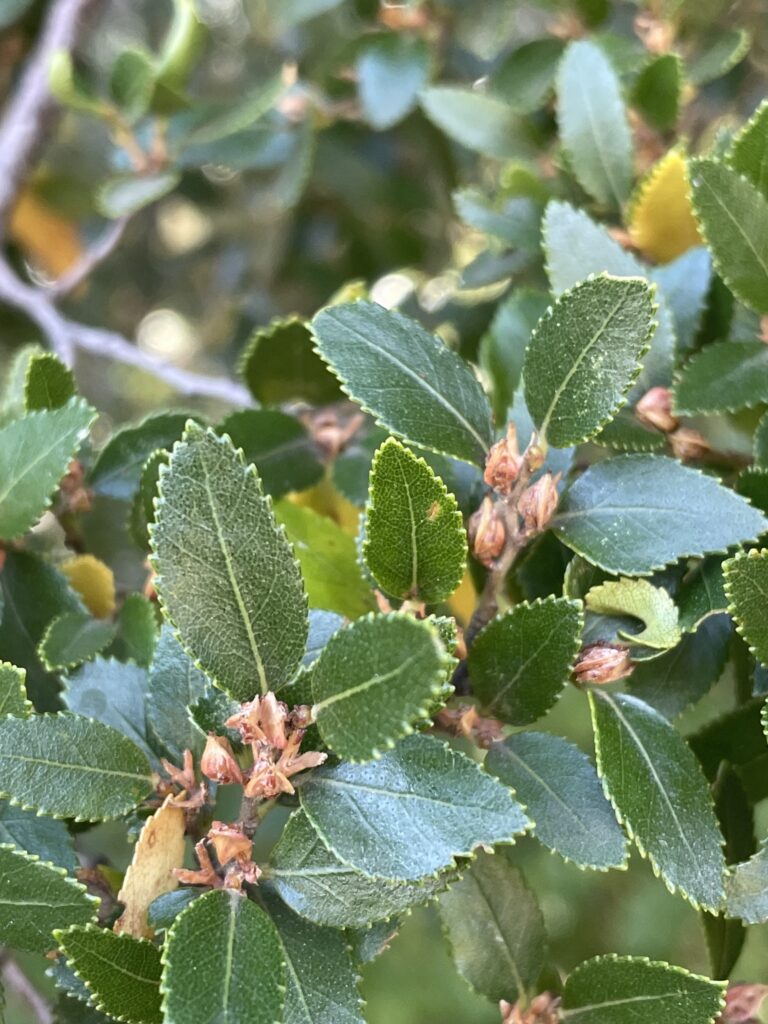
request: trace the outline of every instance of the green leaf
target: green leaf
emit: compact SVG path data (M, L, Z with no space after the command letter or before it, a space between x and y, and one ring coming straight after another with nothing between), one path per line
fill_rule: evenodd
M579 648L583 619L580 602L559 598L550 597L530 603L524 602L494 620L480 632L469 649L468 666L473 685L473 691L485 709L510 724L521 725L535 721L552 707L569 677Z
M648 349L655 326L651 288L641 279L614 278L606 275L589 279L563 294L539 322L532 336L526 355L524 370L526 404L543 437L560 449L584 441L593 436L613 417L626 400L626 394L641 370L641 358Z
M442 85L428 88L421 93L420 102L426 116L450 138L464 147L490 157L501 159L531 156L532 145L529 135L530 130L519 113L496 96L461 87Z
M725 592L721 558L716 556L703 559L683 578L676 596L680 614L680 625L684 631L694 631L705 618L727 610L728 602Z
M142 594L135 593L127 595L117 615L117 636L108 653L124 661L131 661L144 668L148 667L152 659L157 638L157 623L155 605Z
M238 99L198 107L190 112L189 118L192 122L191 130L185 139L185 144L203 145L217 142L251 127L261 118L271 110L287 89L279 73Z
M265 912L243 894L230 890L213 890L195 901L181 914L168 934L163 955L164 968L162 981L164 1024L209 1024L213 1021L247 1022L251 1024L271 1024L282 1019L285 1000L286 967L277 930Z
M680 350L689 351L694 347L712 279L711 256L706 248L698 246L688 250L672 262L654 268L649 278L656 283L669 311ZM657 336L664 323L664 316L659 316L660 324ZM664 304L660 299L660 309Z
M716 911L723 901L723 878L725 865L720 834L708 785L697 760L680 735L659 713L633 697L594 689L589 692L595 735L598 769L610 800L642 855L650 860L655 872L661 876L672 893L678 891L696 906Z
M147 911L147 920L150 927L157 931L166 931L170 929L180 914L196 899L205 894L206 890L199 887L183 887L165 893L153 900Z
M89 476L89 483L98 494L125 500L131 499L138 487L144 464L156 450L170 448L180 436L189 417L186 413L158 413L134 425L126 426L115 433L99 454Z
M134 664L125 664L112 659L98 658L92 662L87 663L67 677L62 697L68 709L76 714L102 722L126 736L151 759L152 753L147 740L146 715L145 709L148 681L146 670Z
M370 615L334 633L312 667L313 715L325 743L346 760L360 762L379 757L382 750L394 747L396 741L413 731L414 723L428 715L432 702L441 694L448 671L455 662L446 653L435 631L428 621L421 622L406 614L392 613L388 615Z
M204 673L197 668L178 642L170 626L166 624L162 628L149 674L149 680L146 701L146 720L149 734L174 764L181 765L184 751L189 748L196 756L200 754L205 744L205 734L190 716L189 709L206 693L207 681Z
M548 297L542 293L516 289L498 305L489 329L481 340L479 350L479 362L491 381L492 403L496 422L503 423L521 380L526 348L534 327L547 310L549 304Z
M751 118L735 138L727 157L728 162L733 169L750 181L764 197L768 198L768 101L763 100Z
M44 954L54 948L53 929L90 921L95 918L99 900L88 894L84 886L67 875L64 869L39 861L34 857L8 846L0 845L0 942L12 948Z
M228 416L218 428L219 433L228 435L237 449L242 449L247 462L255 464L265 491L276 500L291 491L302 491L316 484L323 476L324 470L319 451L305 427L294 417L276 410L244 410Z
M362 1013L362 1001L357 988L358 982L357 970L343 933L337 930L316 925L299 916L267 890L262 893L271 918L277 929L283 956L287 970L287 986L285 1000L285 1024L366 1024Z
M743 28L725 31L720 27L709 37L709 43L693 58L688 67L688 79L692 84L700 86L723 76L744 59L749 50L751 40L748 32Z
M149 106L154 88L156 71L152 58L148 53L140 49L124 49L117 57L111 69L110 80L110 91L113 99L123 115L131 123L137 121L145 114Z
M509 792L466 757L430 736L417 735L408 737L378 761L362 765L347 764L319 769L302 785L300 793L302 809L328 846L341 860L367 874L408 881L416 880L450 865L455 857L468 855L478 846L510 841L530 825Z
M768 528L765 518L739 496L723 487L714 479L667 457L639 454L622 456L593 465L565 492L553 522L553 528L562 541L589 561L611 573L635 576L647 575L680 558L725 551L730 546L752 540Z
M64 822L57 820L38 816L34 811L15 807L3 799L0 803L0 844L9 844L44 861L65 869L72 874L81 866L75 853L71 837Z
M706 239L718 272L731 291L746 305L762 314L768 313L768 201L751 182L726 165L713 160L699 159L691 161L690 170L693 202L700 229Z
M432 605L446 600L458 586L466 569L467 543L462 516L454 497L423 459L417 457L393 437L383 444L374 457L370 480L370 498L365 521L363 555L367 567L384 593L400 599L415 599Z
M768 846L763 846L753 857L735 867L726 879L727 911L729 917L739 918L748 924L762 924L768 921Z
M158 449L150 455L142 467L137 490L133 497L129 517L129 526L132 537L137 545L146 551L149 547L149 527L155 520L155 503L159 483L160 465L167 465L170 459L170 452L164 449Z
M15 350L3 375L3 381L2 392L0 396L0 426L20 417L27 411L25 399L27 373L33 359L48 354L41 346L35 343L30 343L19 347Z
M646 122L657 131L666 132L673 130L677 122L680 106L683 83L683 67L681 58L675 53L669 52L656 57L649 61L640 72L634 83L632 94L633 105L637 108Z
M352 619L357 618L376 607L371 588L362 575L354 538L344 531L334 520L288 501L282 501L275 508L276 519L283 526L292 545L302 573L310 607L333 611Z
M298 914L317 924L339 928L368 926L371 922L386 920L413 907L431 901L446 886L445 875L433 875L417 881L396 881L362 873L340 860L327 846L304 812L300 809L292 814L271 856L265 875L283 900Z
M166 613L176 628L181 642L215 683L239 700L248 700L260 689L263 694L288 682L301 662L307 634L307 613L301 573L283 532L276 524L269 499L263 495L259 477L228 441L190 421L180 442L174 446L169 466L161 468L160 496L151 537L157 573L156 586Z
M632 694L671 720L702 698L719 679L726 665L732 631L730 620L722 613L704 619L693 633L684 634L682 641L673 649L654 659L637 663L627 685Z
M530 113L543 107L554 88L556 72L563 50L563 41L552 36L527 42L513 50L496 66L489 77L488 88L519 113Z
M327 361L341 381L345 392L393 433L414 444L483 466L488 450L494 439L488 401L478 381L468 366L440 340L409 318L370 302L358 302L326 308L314 318L312 328L320 355Z
M60 408L76 395L76 386L73 373L54 354L45 352L31 356L27 368L24 387L25 405L28 412L40 410Z
M317 609L311 609L309 615L309 633L306 649L302 663L305 668L315 662L330 639L344 624L344 617L336 613Z
M740 472L735 482L735 491L744 497L755 507L764 513L768 512L768 473L765 469L750 466Z
M556 735L529 731L515 734L492 746L485 762L486 769L514 791L535 823L533 833L543 844L581 867L603 870L625 867L627 859L627 842L604 795L595 769L587 757L575 745Z
M639 421L631 410L625 407L621 409L613 420L606 424L596 436L591 439L594 444L625 452L647 452L656 451L666 446L666 436L658 430L648 427Z
M504 999L513 1002L527 997L533 991L544 964L546 938L543 918L534 894L528 888L520 871L508 859L507 851L503 849L494 855L482 852L472 861L463 877L439 898L439 911L457 969L473 989L494 1002Z
M724 1005L724 985L661 962L655 962L642 958L611 956L596 957L578 966L566 980L562 1001L562 1018L575 1024L633 1024L640 1021L652 1021L656 1024L713 1024Z
M577 180L590 195L604 204L619 205L628 197L632 178L632 141L617 76L602 50L592 42L581 40L570 43L561 62L557 77L558 117L561 139Z
M130 1024L162 1024L163 1018L160 1003L160 979L162 969L160 951L151 941L135 938L127 934L116 934L108 929L89 925L56 930L56 938L70 965L85 984L97 1009L120 1021Z
M86 612L69 612L55 619L47 629L39 648L40 659L50 671L75 667L85 661L91 660L109 644L116 634L116 627L112 623L94 618Z
M404 33L393 33L364 39L356 63L358 89L363 113L367 121L377 130L389 129L410 112L416 105L419 93L428 80L430 65L430 52L424 40Z
M729 603L729 610L735 620L739 632L749 644L750 650L763 665L768 664L768 562L768 549L753 549L748 552L740 552L732 559L723 564L725 590Z
M179 184L180 176L176 171L160 171L142 176L134 174L118 175L107 180L98 191L97 204L100 211L106 218L117 219L132 215L168 194Z
M468 188L454 191L453 200L458 214L465 223L504 242L513 249L519 249L538 257L541 241L540 225L542 212L541 203L527 196L514 196L505 199L500 203L498 199L491 199L478 189Z
M147 757L123 735L107 725L72 714L62 714L21 719L10 718L0 721L0 795L7 797L15 804L55 817L70 817L80 821L101 821L121 816L136 807L155 787Z
M641 632L635 633L619 630L618 636L634 645L662 650L676 646L681 637L678 609L667 590L654 586L646 580L623 578L617 581L609 581L591 589L585 599L586 609L595 614L613 616L629 616L640 620L646 626Z
M279 405L287 402L304 401L311 405L324 405L340 399L339 383L312 347L312 339L308 326L299 318L273 320L268 326L258 329L252 336L240 357L239 370L253 396L263 405Z
M768 468L768 412L761 417L758 423L753 440L753 449L756 468Z
M695 355L681 370L674 389L675 412L686 416L704 413L734 411L755 406L768 400L768 346L761 342L733 342L727 341L709 345Z
M5 662L0 662L0 716L9 715L26 718L32 713L33 707L26 697L25 678L26 674L24 670Z
M5 540L14 540L33 525L48 506L56 486L66 472L70 461L87 435L90 425L95 417L95 412L83 399L72 399L63 407L32 412L0 429L0 537Z
M604 272L616 277L638 277L650 280L646 267L612 238L604 226L598 224L585 213L566 203L553 201L548 204L543 221L543 236L548 275L554 294L559 294L575 286L589 275ZM667 386L671 381L676 342L672 319L663 295L657 290L654 299L658 305L656 312L658 324L636 388L639 392L655 385Z

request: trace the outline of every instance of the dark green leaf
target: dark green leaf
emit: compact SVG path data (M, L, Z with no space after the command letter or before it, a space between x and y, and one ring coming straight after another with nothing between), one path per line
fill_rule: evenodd
M724 986L665 963L649 961L643 958L604 956L580 964L567 978L563 994L563 1018L576 1024L632 1024L651 1020L656 1024L713 1024L724 1005Z
M362 1014L362 1001L357 988L358 982L357 972L343 933L337 930L316 925L297 915L275 896L266 891L263 895L270 916L277 929L287 970L287 987L285 1001L285 1024L365 1024Z
M156 450L170 448L181 435L189 416L185 412L155 414L136 424L125 427L115 433L100 453L90 473L89 483L99 494L126 500L131 498L137 490L144 464Z
M20 719L10 718L0 721L0 792L14 803L54 817L69 817L85 821L100 821L121 816L134 808L155 788L147 757L123 735L107 725L72 714L59 714Z
M592 466L565 492L552 525L562 541L589 561L611 572L634 576L647 575L680 558L725 551L728 547L753 539L768 528L764 516L737 495L723 487L714 479L666 457L639 454L621 456Z
M155 584L166 612L177 629L182 643L214 681L237 699L247 700L260 689L263 694L288 682L301 662L307 634L306 600L300 571L286 538L276 524L269 499L263 495L256 469L249 467L229 442L189 421L181 442L175 445L169 466L162 468L157 517L151 535L158 576Z
M735 483L735 491L744 497L755 507L759 509L764 513L768 512L768 470L751 466L743 470L738 476Z
M145 668L151 663L157 638L157 618L154 604L142 594L135 593L127 595L117 616L117 635L109 653L123 661L131 661Z
M129 518L129 525L132 537L137 545L144 550L149 549L149 527L155 520L155 500L157 496L160 470L160 465L167 465L170 459L170 452L165 449L158 449L149 456L141 469L138 487L133 497Z
M542 293L516 289L497 307L492 323L480 342L479 361L491 381L493 411L496 421L500 423L504 421L521 380L526 349L532 332L537 323L547 310L549 303L548 298Z
M152 756L147 737L145 704L147 695L148 677L146 670L134 664L125 664L112 659L99 658L86 664L68 676L63 696L67 708L76 714L102 722L126 736L148 756Z
M726 165L713 160L698 159L691 162L691 181L693 202L700 226L709 246L717 270L732 292L748 306L762 314L768 313L768 201L748 180Z
M666 445L666 436L658 430L644 426L631 410L624 408L618 412L615 418L604 426L592 440L594 444L625 452L650 452L659 450Z
M24 388L26 411L31 411L60 408L76 395L76 384L71 370L67 367L54 355L48 352L33 355L28 364Z
M674 129L679 112L683 82L683 68L681 58L676 54L671 52L655 57L642 69L633 86L632 101L647 123L653 128L661 132L666 132Z
M364 116L373 127L380 130L392 127L415 107L419 93L426 82L429 74L430 58L429 49L422 39L401 33L376 36L364 41L356 62L358 88Z
M99 900L88 894L84 886L67 875L64 869L39 861L34 857L8 846L0 845L0 941L9 947L44 954L56 946L52 933L54 929L91 921L96 915Z
M723 564L726 594L729 601L729 609L736 622L738 630L748 643L751 650L762 664L768 664L768 550L753 549L748 552L740 552L732 559Z
M86 612L69 612L53 620L46 631L39 648L40 659L50 671L75 667L85 661L91 660L109 644L116 634L116 626L110 622L94 618Z
M643 856L648 857L671 891L679 891L696 906L717 911L723 900L724 861L721 836L714 813L709 787L696 759L681 736L660 714L636 698L595 689L589 693L594 725L598 768L611 802Z
M695 355L682 369L675 385L674 394L675 411L682 415L740 410L752 407L768 400L768 347L760 341L750 342L722 342L709 345Z
M309 633L306 650L302 662L303 666L308 666L316 660L330 639L344 624L344 618L340 614L319 609L311 609L309 615Z
M578 865L599 870L623 866L627 859L627 842L604 795L596 771L587 757L575 746L559 736L534 732L520 732L491 747L486 762L486 768L514 791L534 821L533 834L548 847Z
M150 55L141 49L125 49L117 57L111 69L110 82L110 90L112 97L126 119L130 122L140 119L146 112L152 97L155 81L156 70Z
M768 199L768 101L763 101L748 122L734 140L727 158L729 163L737 172L745 177Z
M563 51L562 40L552 37L546 37L525 43L509 53L493 71L489 78L489 89L520 113L532 112L543 106L554 89L557 66Z
M317 770L300 790L301 804L309 819L334 854L351 866L371 875L403 880L416 880L451 865L454 857L468 855L477 846L511 841L530 824L510 793L469 759L430 736L410 736L376 762L360 765L345 764Z
M160 951L152 942L91 925L73 927L56 931L56 937L71 966L85 983L96 1008L119 1020L134 1024L161 1024L163 1018L160 1006L160 978L162 969Z
M749 50L751 40L748 32L743 27L725 31L719 27L709 38L708 42L688 65L688 78L695 85L700 86L725 75L744 58Z
M725 592L721 558L713 556L704 559L693 568L683 579L676 597L680 613L680 624L684 631L694 631L705 618L727 610L728 604Z
M604 204L619 205L628 197L632 178L632 142L618 79L608 60L600 48L592 42L582 40L569 44L561 63L557 77L558 115L561 138L577 179L587 192Z
M749 860L737 865L726 881L727 911L729 916L740 918L748 924L761 924L768 921L768 846L764 846Z
M264 405L278 405L286 402L304 401L312 405L324 405L340 399L339 383L312 347L311 334L305 322L295 317L284 320L274 320L267 326L256 331L245 348L240 359L239 370L253 396Z
M34 811L13 806L3 799L0 803L0 843L9 844L37 857L42 861L49 862L63 868L73 874L80 865L74 850L73 844L65 823L61 821L38 816Z
M164 965L162 981L164 1024L210 1024L214 1021L234 1021L252 1024L271 1024L282 1019L285 999L286 968L277 931L265 912L243 894L230 890L214 890L194 901L179 917L167 936L163 957Z
M178 916L196 899L205 894L206 890L199 887L183 887L165 893L153 900L147 911L147 920L150 927L157 931L166 931L171 928Z
M424 460L415 456L395 438L389 438L374 456L370 480L370 499L366 516L363 555L367 567L384 593L400 599L415 599L432 605L446 600L458 586L466 568L467 542L462 516L455 499Z
M30 528L48 506L56 486L66 472L70 461L87 435L89 427L95 417L95 412L83 399L71 399L66 405L55 409L44 409L30 413L0 429L0 538L11 541Z
M764 414L759 421L754 435L753 446L755 461L756 466L760 468L768 468L768 414Z
M149 675L148 691L146 698L146 718L149 734L174 764L181 765L184 751L188 749L197 755L201 754L205 741L205 734L189 715L189 708L206 693L207 682L204 673L197 668L178 642L170 625L165 625L161 631Z
M364 927L375 921L385 920L412 907L432 900L446 885L445 876L431 875L419 881L396 881L361 873L342 861L328 848L303 811L299 810L292 814L272 855L267 872L270 881L281 897L296 913L318 924L334 927Z
M228 416L218 429L220 433L228 435L236 447L242 449L247 463L255 463L265 491L276 500L291 491L302 491L316 484L322 477L324 471L319 452L305 427L295 418L277 410L244 410Z
M707 296L712 278L711 256L706 248L698 246L689 250L671 262L655 268L650 277L659 287L672 318L674 330L681 350L686 351L693 348L704 310Z
M616 413L626 400L626 393L640 372L642 357L648 349L655 325L651 290L643 280L610 277L606 275L590 279L562 294L554 306L542 317L533 334L526 355L524 370L526 403L543 439L560 448L584 441L598 432Z
M314 318L312 328L320 354L331 366L349 395L394 433L419 446L483 465L493 437L488 401L470 368L440 340L403 315L369 302L359 302L326 308Z
M428 715L431 704L440 694L453 659L448 656L432 626L401 613L368 617L334 633L312 668L313 715L325 743L340 756L351 761L366 761L379 756L381 751L395 746L395 742L412 731L414 723Z
M446 85L429 87L421 93L420 101L423 109L428 118L449 137L468 149L499 159L529 156L532 148L525 122L515 110L496 96L469 89Z
M470 649L468 665L475 695L489 712L512 724L521 725L535 721L552 707L569 676L579 648L583 619L580 603L562 598L549 597L536 602L519 604L487 625L476 638Z
M482 852L473 860L464 876L439 898L439 910L457 968L473 989L494 1002L504 999L512 1002L529 997L535 986L544 964L546 938L543 918L534 894L528 888L520 871L509 860L504 849L493 855Z

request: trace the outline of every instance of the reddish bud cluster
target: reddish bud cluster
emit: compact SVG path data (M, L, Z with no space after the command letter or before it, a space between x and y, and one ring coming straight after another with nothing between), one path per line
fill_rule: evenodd
M486 461L484 476L485 483L500 495L508 496L512 491L514 484L518 477L523 461L518 444L515 426L509 423L506 437L492 446Z
M507 534L503 515L491 496L487 495L484 499L479 509L470 517L468 525L468 537L475 557L486 567L490 567L496 558L500 556L505 546Z
M768 986L759 984L738 984L730 987L726 994L726 1004L722 1015L718 1020L718 1024L755 1024L759 1019L760 1008L768 993Z
M518 1003L513 1005L504 1000L500 1002L499 1006L502 1018L501 1024L556 1024L560 1019L559 1008L559 999L548 993L542 993L534 998L524 1010Z
M518 503L518 512L522 519L525 530L534 533L539 533L547 528L557 506L559 498L557 488L560 476L553 477L551 473L544 473L538 481L523 492Z
M629 676L633 670L633 666L626 648L601 642L585 646L580 652L573 671L574 680L578 683L589 683L595 685L610 683Z

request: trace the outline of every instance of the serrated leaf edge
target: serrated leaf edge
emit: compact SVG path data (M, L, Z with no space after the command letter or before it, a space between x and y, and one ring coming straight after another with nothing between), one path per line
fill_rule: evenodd
M760 346L765 344L758 341L726 341L713 343L694 353L676 368L671 389L674 413L683 416L696 416L702 414L735 413L745 409L751 409L763 404L768 398L768 393L763 397L758 397L745 403L715 405L702 405L681 407L678 403L678 389L691 365L699 361L705 353L726 348L734 351L745 346Z
M9 717L26 718L31 717L34 712L34 705L28 699L26 687L26 670L7 661L0 660L0 670L13 670L17 675L19 687L19 694L24 705L25 714L15 715L11 713L7 713L2 717Z
M753 548L748 550L738 550L733 557L723 562L722 567L725 594L728 601L727 611L733 620L736 630L746 643L750 652L756 659L759 664L764 664L757 655L756 648L750 644L742 623L739 619L731 587L731 572L737 563L747 560L756 561L760 560L768 562L768 549Z
M65 612L53 618L46 628L40 641L37 646L37 655L48 672L66 671L77 667L92 659L81 659L73 661L54 664L49 661L45 653L46 642L54 628L60 621L72 615L80 614L76 612ZM114 638L115 634L107 638L101 646L93 652L93 658L101 654ZM110 622L88 615L88 619L106 625Z

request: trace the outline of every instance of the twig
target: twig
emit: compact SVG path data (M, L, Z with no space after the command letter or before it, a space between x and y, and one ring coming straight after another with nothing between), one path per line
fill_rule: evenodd
M46 294L56 299L64 297L76 289L81 283L87 279L96 267L109 257L121 240L130 218L127 216L110 223L100 238L87 250L76 264L56 281L51 283L46 289Z
M1 972L3 981L7 989L14 992L26 1002L40 1024L53 1024L53 1015L47 1002L37 991L24 973L11 958L3 960Z
M224 377L217 378L185 370L142 351L119 333L89 326L70 320L61 313L43 291L20 280L5 260L0 257L0 300L24 312L45 333L54 349L66 363L71 363L74 350L79 349L104 358L112 359L145 371L162 380L182 394L207 396L237 405L248 406L253 404L250 394L243 385Z
M49 127L48 116L56 109L49 87L49 70L52 56L59 51L72 49L80 17L93 0L52 0L37 46L29 59L18 86L8 106L6 115L0 128L0 231L4 226L9 212L15 200L25 173L34 160Z

